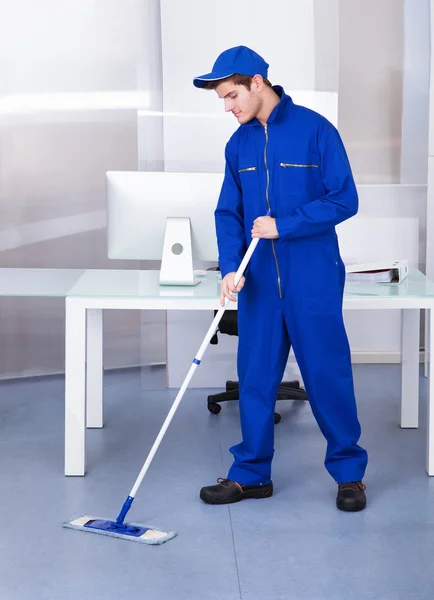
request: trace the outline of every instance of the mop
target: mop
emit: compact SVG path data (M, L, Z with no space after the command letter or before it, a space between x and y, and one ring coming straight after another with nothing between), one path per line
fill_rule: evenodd
M153 527L135 523L124 523L124 519L130 509L136 494L180 403L197 367L201 362L202 357L230 301L227 297L224 304L217 313L204 339L185 379L166 418L142 468L118 516L115 521L92 516L83 516L63 524L63 527L120 538L122 539L154 545L161 544L178 535L174 532L166 532ZM236 274L234 282L236 287L241 278L260 239L255 237L251 242Z

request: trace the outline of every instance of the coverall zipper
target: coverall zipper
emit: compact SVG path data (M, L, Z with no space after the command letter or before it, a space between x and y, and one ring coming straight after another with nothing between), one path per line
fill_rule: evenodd
M264 125L265 133L265 138L266 138L264 150L264 160L266 172L266 201L269 213L271 213L271 209L269 199L269 173L267 161L267 156L268 134L268 128L267 124ZM275 248L274 240L272 238L272 249L275 261L276 266L279 295L280 299L282 299L281 281L279 267L276 253Z

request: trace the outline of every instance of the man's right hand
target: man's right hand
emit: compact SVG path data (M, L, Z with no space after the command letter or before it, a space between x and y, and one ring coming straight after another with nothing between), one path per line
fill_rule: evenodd
M242 276L237 286L235 287L234 283L236 272L231 272L224 277L221 282L221 296L220 298L221 306L224 306L225 302L225 297L232 301L236 301L236 299L233 295L234 292L240 292L244 285L246 277Z

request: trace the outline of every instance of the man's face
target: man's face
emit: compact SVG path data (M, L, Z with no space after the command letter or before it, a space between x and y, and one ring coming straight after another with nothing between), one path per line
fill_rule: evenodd
M244 85L235 85L230 82L222 82L216 89L217 95L224 100L226 112L232 112L240 124L246 123L257 116L261 105L260 97L254 82L252 82L250 91Z

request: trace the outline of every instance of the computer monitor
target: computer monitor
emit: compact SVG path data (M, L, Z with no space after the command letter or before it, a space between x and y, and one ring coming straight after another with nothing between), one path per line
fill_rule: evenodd
M223 179L223 173L124 172L106 172L107 192L107 235L108 257L114 259L153 260L161 260L160 285L195 285L200 281L194 278L193 267L193 260L217 262L218 258L214 214Z

